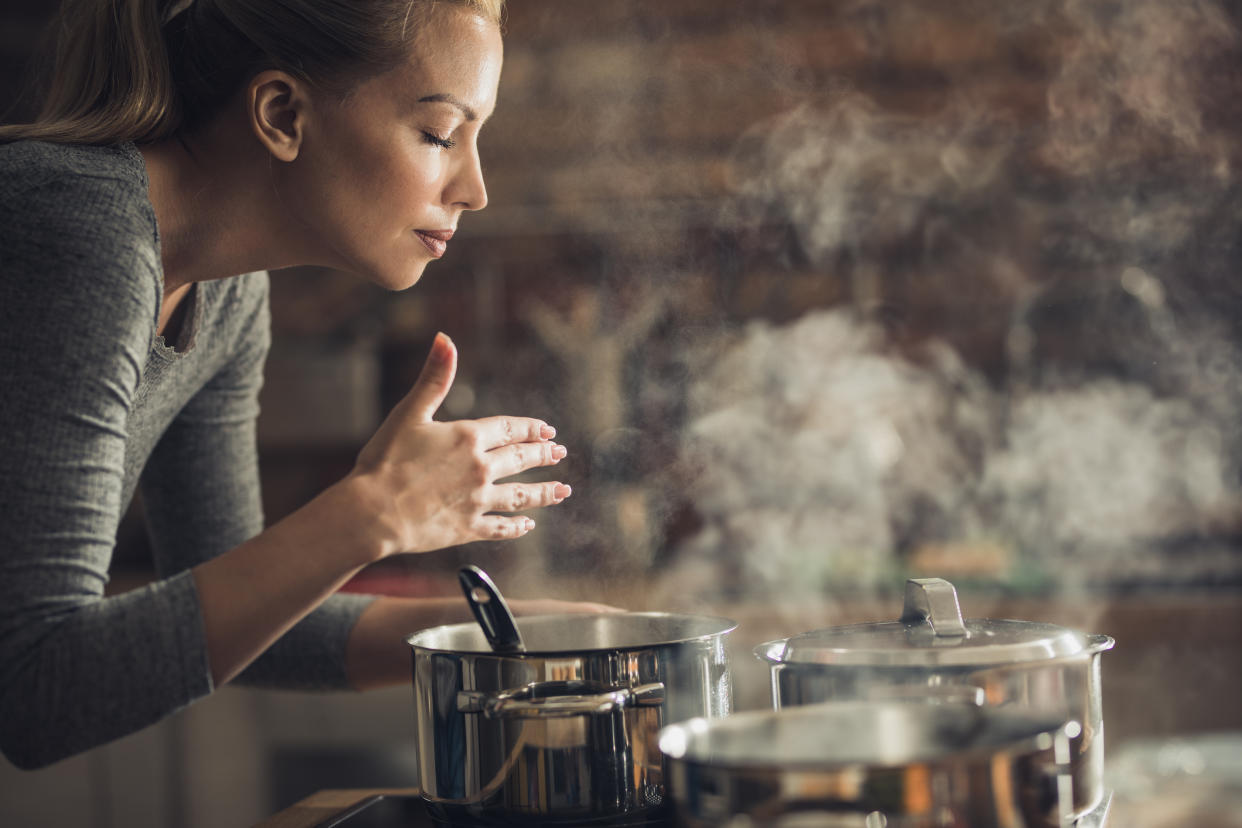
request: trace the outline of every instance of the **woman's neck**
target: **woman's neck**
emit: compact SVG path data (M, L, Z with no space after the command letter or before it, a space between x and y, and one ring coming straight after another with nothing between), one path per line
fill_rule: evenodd
M165 308L169 316L190 283L229 277L252 271L282 267L297 263L289 245L284 243L280 217L269 182L267 155L257 143L218 128L189 139L172 139L141 146L149 181L149 194L159 228L166 297L174 302Z

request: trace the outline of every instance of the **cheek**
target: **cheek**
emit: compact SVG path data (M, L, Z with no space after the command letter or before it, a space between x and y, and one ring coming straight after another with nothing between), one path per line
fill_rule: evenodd
M426 164L421 165L405 164L391 170L390 179L391 185L397 187L409 198L423 205L431 200L437 189L437 178L436 171Z
M440 171L436 163L415 153L388 158L385 162L373 166L360 176L360 186L355 188L356 197L360 199L361 206L374 213L377 219L386 223L416 223L422 220L427 209L437 203Z

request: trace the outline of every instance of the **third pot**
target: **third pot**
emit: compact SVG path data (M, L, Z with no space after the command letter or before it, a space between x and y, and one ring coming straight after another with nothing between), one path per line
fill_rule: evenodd
M671 788L678 825L687 828L732 828L736 826L824 826L842 828L1053 828L1062 825L1071 795L1062 772L1077 725L1026 712L949 701L935 706L900 703L842 702L742 713L714 721L698 719L669 726L661 732L660 747L670 759Z

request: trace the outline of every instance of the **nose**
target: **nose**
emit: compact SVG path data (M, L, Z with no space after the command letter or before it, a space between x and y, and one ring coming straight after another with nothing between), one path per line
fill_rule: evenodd
M487 205L488 199L477 145L474 145L453 172L446 188L445 198L448 202L465 210L481 210Z

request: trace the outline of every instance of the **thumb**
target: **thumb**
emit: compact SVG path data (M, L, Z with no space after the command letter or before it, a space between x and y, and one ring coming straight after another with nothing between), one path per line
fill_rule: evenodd
M457 363L457 353L454 343L445 333L441 332L436 335L425 363L416 382L407 395L403 405L406 417L421 422L430 422L444 400L454 380Z

